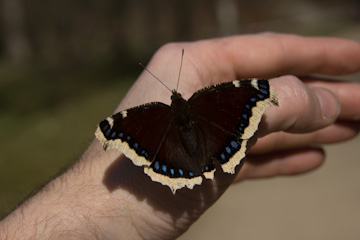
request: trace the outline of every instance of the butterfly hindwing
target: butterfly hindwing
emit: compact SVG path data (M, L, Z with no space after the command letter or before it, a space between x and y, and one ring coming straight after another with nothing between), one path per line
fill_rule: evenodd
M189 129L185 130L179 125L172 122L164 141L161 146L157 155L153 162L150 166L145 168L145 172L150 176L152 180L169 186L173 192L185 186L191 189L196 185L201 184L203 175L209 179L213 178L215 170L214 157L217 153L218 146L227 138L226 133L220 129L211 125L204 120L194 118L192 121L194 125Z

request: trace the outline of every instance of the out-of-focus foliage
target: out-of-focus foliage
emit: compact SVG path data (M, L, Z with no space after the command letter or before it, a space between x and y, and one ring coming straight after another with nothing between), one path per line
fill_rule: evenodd
M360 19L360 5L358 0L330 1L291 1L281 0L277 1L215 0L199 0L195 1L187 0L177 1L155 0L151 1L141 0L102 0L73 1L41 0L36 1L26 0L1 0L0 58L10 61L17 62L35 61L48 66L56 67L86 65L113 64L126 70L128 66L139 60L149 56L157 48L167 42L174 41L187 41L232 34L246 33L262 31L270 31L293 32L305 34L326 34L352 24Z

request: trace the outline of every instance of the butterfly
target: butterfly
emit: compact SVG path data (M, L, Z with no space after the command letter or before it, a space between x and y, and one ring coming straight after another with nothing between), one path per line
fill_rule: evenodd
M160 102L151 102L119 112L107 118L99 123L95 135L105 149L118 149L137 166L142 166L145 173L154 181L168 186L174 195L178 189L185 187L190 189L202 183L203 179L213 179L217 161L224 172L234 174L236 168L245 157L247 143L257 130L263 114L268 107L278 105L277 95L267 79L250 78L217 84L198 90L187 101L176 90L172 90L170 106Z

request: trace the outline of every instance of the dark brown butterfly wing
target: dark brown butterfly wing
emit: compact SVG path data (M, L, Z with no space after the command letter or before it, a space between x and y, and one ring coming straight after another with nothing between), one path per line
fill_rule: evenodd
M209 179L213 178L215 170L215 166L214 162L221 153L220 152L223 148L224 142L230 142L232 151L236 151L243 158L245 152L246 140L242 140L231 135L225 132L220 128L214 126L207 121L200 118L193 118L194 126L187 131L184 131L181 126L173 122L170 126L164 141L161 146L159 152L154 161L150 166L145 168L145 172L151 177L153 181L159 182L170 187L173 192L185 186L191 189L196 185L201 184L202 180L202 176Z
M171 120L170 107L162 103L157 102L153 102L125 110L117 113L100 122L96 131L95 135L101 142L105 150L109 148L114 148L119 150L125 154L125 156L132 160L135 165L140 166L149 166L156 156L160 146L163 141L167 131L169 124Z
M224 172L231 173L235 173L235 168L245 156L246 146L247 140L252 137L258 128L259 123L264 112L269 106L278 105L275 91L271 88L268 80L262 79L243 79L211 86L200 90L193 95L188 101L196 115L211 125L221 129L216 136L221 139L221 144L216 145L216 154L212 157L217 159L220 163Z
M190 114L186 116L191 120L185 125L179 124L173 113L174 109L162 103L150 103L122 111L100 122L96 134L97 138L101 141L105 149L110 148L118 149L131 159L135 165L144 166L145 173L149 175L153 181L159 182L170 187L174 194L179 189L186 186L191 189L202 182L202 175L212 180L215 169L214 161L218 161L221 165L224 172L234 173L236 167L245 156L247 140L254 134L257 129L263 113L267 107L277 104L276 94L269 84L268 80L247 79L249 80L237 80L204 88L196 92L189 100Z

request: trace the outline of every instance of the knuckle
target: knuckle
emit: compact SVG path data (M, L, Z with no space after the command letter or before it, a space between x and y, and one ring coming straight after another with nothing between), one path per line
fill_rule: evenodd
M287 114L284 117L283 127L284 131L296 133L297 132L304 132L311 131L312 127L308 125L312 124L311 120L313 116L317 117L316 112L317 106L313 107L316 102L313 95L309 87L307 86L297 77L288 75L289 76L284 76L285 85L284 83L279 92L279 98L280 107L284 106L284 114Z

